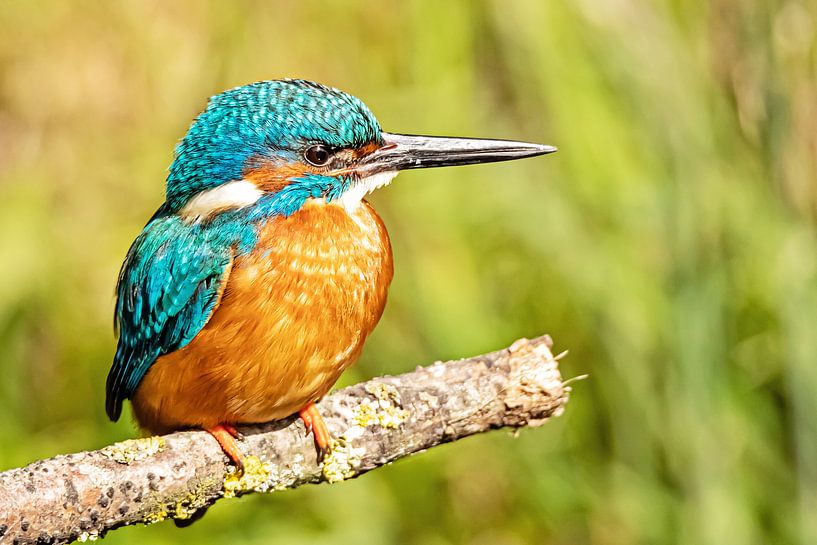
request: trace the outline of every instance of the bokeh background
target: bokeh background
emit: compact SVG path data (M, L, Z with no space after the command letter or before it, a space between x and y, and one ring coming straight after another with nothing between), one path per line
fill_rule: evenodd
M190 529L178 530L170 523L117 530L106 543L367 544L750 544L817 543L817 102L815 4L806 0L681 2L668 0L298 2L4 1L0 4L0 325L0 470L63 452L94 448L136 434L128 417L114 425L103 415L104 381L114 348L111 320L116 272L131 241L162 199L163 183L174 145L210 94L259 79L304 76L361 96L390 131L527 139L559 146L559 154L515 163L407 173L371 198L393 236L397 271L388 308L359 365L345 376L344 383L504 347L518 337L551 333L559 350L571 350L563 365L564 376L591 375L578 383L564 417L518 436L497 432L441 447L349 482L222 502Z

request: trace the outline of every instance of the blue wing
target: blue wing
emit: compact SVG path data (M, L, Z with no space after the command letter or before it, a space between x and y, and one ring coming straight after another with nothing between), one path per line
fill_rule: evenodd
M208 232L207 226L185 224L177 215L162 216L161 208L133 244L123 265L118 281L115 322L119 328L119 341L113 364L107 379L106 412L114 422L120 417L123 400L131 396L150 367L158 357L183 347L193 339L207 322L219 299L222 284L226 282L233 255L233 248L227 241Z

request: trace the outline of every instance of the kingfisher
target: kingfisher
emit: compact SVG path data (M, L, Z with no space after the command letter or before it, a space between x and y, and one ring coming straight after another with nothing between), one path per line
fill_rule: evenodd
M393 275L392 249L384 223L364 197L375 189L388 185L400 170L502 161L552 153L555 147L516 141L407 135L384 132L363 101L334 88L302 79L261 81L215 94L178 144L166 181L165 199L132 244L118 275L115 310L118 344L106 386L106 412L112 421L119 420L124 400L130 399L137 424L152 435L197 428L208 431L239 471L244 467L236 426L266 422L298 414L313 437L319 463L330 449L331 437L315 405L361 353L365 341L381 317Z

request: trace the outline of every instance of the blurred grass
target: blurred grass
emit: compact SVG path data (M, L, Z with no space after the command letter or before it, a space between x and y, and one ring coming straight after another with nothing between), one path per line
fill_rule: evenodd
M103 417L104 380L115 343L111 333L112 292L118 266L130 242L159 202L173 146L211 93L259 79L305 77L343 88L366 101L388 131L530 139L560 146L556 156L510 164L404 173L393 186L371 197L393 235L397 271L389 306L359 365L343 379L345 383L505 346L515 338L548 332L571 353L562 366L566 376L585 374L564 417L516 439L499 432L435 450L350 482L224 502L187 531L168 525L117 530L106 539L111 543L141 542L514 544L817 543L817 236L817 100L814 3L790 1L684 3L675 1L479 2L97 2L5 1L0 6L0 244L6 265L0 271L0 469L63 452L92 448L135 434L128 420L113 425Z

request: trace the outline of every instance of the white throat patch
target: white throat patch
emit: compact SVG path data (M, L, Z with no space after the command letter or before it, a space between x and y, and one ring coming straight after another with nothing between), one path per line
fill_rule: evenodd
M253 204L259 200L264 193L253 182L245 180L237 180L216 187L198 194L189 200L181 210L180 214L185 220L193 222L205 219L216 212L228 209L245 207Z
M356 208L360 202L366 195L379 188L386 186L395 178L398 173L397 171L386 171L358 180L347 190L346 190L337 201L348 210Z

